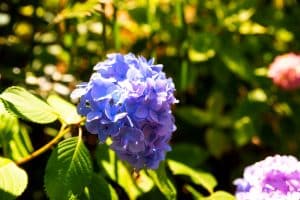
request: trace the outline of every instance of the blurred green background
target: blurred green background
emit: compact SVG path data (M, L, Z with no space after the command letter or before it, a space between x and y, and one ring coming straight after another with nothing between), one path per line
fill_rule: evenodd
M23 86L44 97L54 92L69 100L69 95L79 81L87 81L95 64L105 58L107 53L114 52L126 53L130 52L150 58L155 57L157 63L163 64L167 75L173 78L177 89L176 97L181 101L173 109L176 120L177 129L171 142L173 150L167 156L190 166L211 172L219 182L218 188L234 193L233 179L241 176L244 167L267 156L278 153L298 156L300 152L300 90L286 92L277 88L267 76L268 66L277 55L289 52L298 52L300 48L300 4L295 0L150 0L105 1L91 0L87 1L49 0L1 0L0 8L0 92L12 85ZM20 199L45 199L42 177L49 153L47 153L24 166L30 176L29 186ZM54 127L44 127L26 122L35 149L48 142ZM96 139L87 137L87 142L91 147L97 145Z

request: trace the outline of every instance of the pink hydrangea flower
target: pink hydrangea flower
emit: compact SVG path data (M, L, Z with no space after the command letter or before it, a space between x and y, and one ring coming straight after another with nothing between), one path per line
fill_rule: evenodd
M288 90L293 90L299 88L300 88L300 55L298 55L294 53L288 53L276 57L274 61L270 65L268 73L268 77L272 78L275 85L276 85L283 89Z
M257 162L254 164L245 168L244 172L243 177L235 180L234 183L236 186L236 193L235 195L237 200L300 200L300 163L295 157L291 156L284 156L276 155L268 157L264 160Z

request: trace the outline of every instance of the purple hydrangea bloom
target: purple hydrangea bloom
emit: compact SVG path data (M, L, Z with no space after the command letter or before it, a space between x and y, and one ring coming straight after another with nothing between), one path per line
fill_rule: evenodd
M130 163L134 168L139 169L145 167L154 169L158 167L160 161L165 159L165 153L171 149L168 143L171 137L172 133L176 129L171 111L171 105L178 102L173 95L175 88L171 78L166 78L165 74L162 70L163 65L155 65L153 59L148 61L143 57L136 57L131 53L126 55L118 54L109 54L107 60L98 63L94 68L95 72L92 75L89 82L78 85L71 95L72 98L81 98L77 108L80 115L86 116L86 127L89 132L93 134L97 134L100 142L104 142L110 136L112 140L111 147L121 159Z
M300 200L300 163L295 157L291 156L284 156L276 155L272 157L268 157L264 160L256 163L252 165L245 168L243 178L236 179L233 183L237 186L236 191L236 196L237 200Z

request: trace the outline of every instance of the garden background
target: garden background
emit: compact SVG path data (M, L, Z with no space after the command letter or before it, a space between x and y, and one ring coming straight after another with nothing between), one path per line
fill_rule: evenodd
M232 180L242 176L244 167L270 155L279 154L290 154L299 158L300 152L300 90L286 91L274 85L271 79L267 77L268 67L278 55L290 52L300 52L300 6L297 0L199 0L149 0L105 1L45 0L41 1L1 0L0 8L0 92L13 85L24 87L44 100L53 93L70 102L70 93L80 81L88 81L94 65L106 58L106 54L114 52L131 53L149 58L154 57L156 63L164 64L164 70L168 77L172 77L176 87L176 97L180 102L173 107L177 129L174 133L171 141L172 151L167 153L167 158L187 166L197 174L174 172L171 167L167 171L176 188L178 199L199 199L210 194L210 189L216 185L215 191L224 190L234 195L235 187ZM59 126L57 122L46 124L38 124L22 119L6 119L3 115L0 124L0 154L15 161L19 160L50 141L58 132ZM17 199L47 199L45 190L43 177L51 151L45 153L30 161L19 166L28 172L29 181L26 190ZM130 188L132 183L120 182L104 173L105 181L101 179L101 184L94 183L95 190L102 190L101 185L109 183L111 188L120 199L159 199L164 198L158 189L149 185L140 190ZM96 136L89 134L84 128L83 133L84 143L91 153L92 158L103 157ZM207 172L210 180L214 177L217 183L194 181L203 172ZM4 139L4 132L13 132L16 125L21 131ZM101 166L95 165L95 171L101 172Z

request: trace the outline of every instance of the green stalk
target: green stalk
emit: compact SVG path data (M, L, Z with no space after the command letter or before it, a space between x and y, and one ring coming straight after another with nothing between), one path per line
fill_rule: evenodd
M25 157L15 163L19 164L17 165L21 165L29 161L30 161L38 156L42 154L48 150L60 141L60 140L64 135L70 131L70 130L69 126L67 129L65 125L63 125L60 130L59 132L53 139L43 146L29 155L30 156Z

